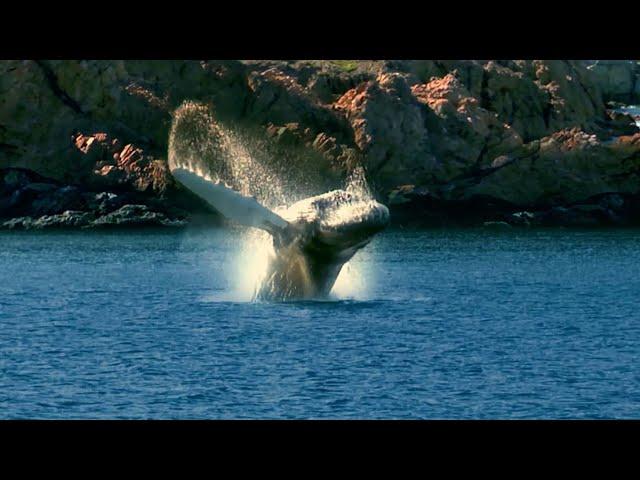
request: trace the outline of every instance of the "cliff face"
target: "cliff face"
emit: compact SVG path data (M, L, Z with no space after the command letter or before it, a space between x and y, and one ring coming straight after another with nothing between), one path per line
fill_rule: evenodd
M46 214L61 215L67 211L90 211L97 220L129 204L142 205L161 216L181 219L206 208L174 183L166 167L167 145L172 112L188 99L208 105L218 121L250 131L264 148L294 162L303 157L327 178L344 178L356 165L363 165L376 194L396 211L398 217L412 220L444 218L504 219L512 223L520 210L530 210L531 218L546 219L557 208L568 210L567 217L600 222L637 222L635 199L639 194L640 134L631 117L607 109L606 100L622 101L639 87L633 76L630 84L614 64L563 61L118 61L0 61L0 171L4 182L0 187L0 216L35 218L41 213L32 203L46 204L60 188L75 188L84 202L61 201ZM121 198L111 206L91 199L100 194ZM29 186L34 183L56 186L38 192ZM573 208L582 205L597 205L601 210ZM557 213L552 223L563 223Z
M599 60L587 66L594 80L601 88L605 99L619 102L635 104L640 103L640 61Z

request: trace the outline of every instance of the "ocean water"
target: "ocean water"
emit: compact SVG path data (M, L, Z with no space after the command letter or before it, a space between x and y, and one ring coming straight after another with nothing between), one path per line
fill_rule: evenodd
M640 231L491 230L387 230L354 258L338 281L333 298L326 301L256 303L249 301L256 251L245 243L246 231L211 229L180 232L140 232L0 233L0 418L206 418L440 418L451 419L510 418L640 418Z

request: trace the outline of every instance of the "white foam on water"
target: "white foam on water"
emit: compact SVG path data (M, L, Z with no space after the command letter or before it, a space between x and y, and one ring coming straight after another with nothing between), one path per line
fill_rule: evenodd
M234 284L234 290L238 297L242 298L246 301L250 301L254 299L258 289L266 275L268 266L275 253L271 236L266 232L260 230L252 229L246 231L239 246L235 261Z
M348 299L357 300L366 300L369 298L367 288L367 279L364 275L362 269L362 263L352 260L343 266L331 292L330 297L337 300L344 300Z

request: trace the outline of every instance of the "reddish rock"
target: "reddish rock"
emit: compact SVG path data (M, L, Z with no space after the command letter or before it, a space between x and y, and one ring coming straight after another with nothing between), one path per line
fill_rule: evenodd
M88 180L89 184L94 183L102 188L113 187L123 188L127 186L136 191L162 193L173 181L165 162L154 158L145 154L143 149L129 143L120 149L121 142L117 139L111 139L106 133L97 133L90 135L78 134L75 139L76 148L92 161L91 175Z
M622 136L617 138L616 141L621 148L628 147L634 151L640 150L640 133L635 133L634 135Z
M210 105L218 118L231 119L249 140L242 147L262 162L274 161L291 185L306 180L305 189L321 188L316 180L330 170L341 176L362 163L370 181L386 195L398 185L415 185L436 195L462 199L482 194L528 206L528 202L553 204L612 189L626 194L638 191L634 168L639 141L630 117L607 112L597 70L606 67L587 68L587 62L527 60L472 61L456 60L339 62L323 61L89 61L0 61L0 117L5 119L0 127L0 167L23 167L66 183L107 186L159 196L173 183L164 163L172 112L187 99ZM606 73L611 88L628 91L627 74L623 85ZM264 132L268 134L254 142L253 131ZM313 180L305 173L313 169L319 171Z
M454 74L448 74L440 78L433 78L429 83L414 85L411 90L417 100L428 107L427 121L432 127L430 131L433 151L438 157L443 168L437 178L447 181L456 176L471 172L476 169L490 166L496 158L516 149L522 145L522 139L516 131L500 120L496 114L481 107L478 99L474 98Z
M429 178L436 167L436 160L432 154L429 143L429 133L425 125L424 109L412 94L406 78L400 74L392 73L382 73L375 80L363 83L345 93L332 107L344 115L350 123L355 143L365 158L365 165L370 174L381 179L386 186L395 185L411 177L418 182L423 182Z

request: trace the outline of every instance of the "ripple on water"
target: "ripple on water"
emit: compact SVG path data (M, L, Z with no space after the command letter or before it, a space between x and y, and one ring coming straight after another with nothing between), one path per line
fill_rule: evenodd
M327 300L277 303L251 301L235 280L240 232L219 230L167 234L154 233L21 235L1 233L3 266L0 276L0 416L9 418L640 418L640 378L635 367L640 350L637 291L640 287L640 255L637 231L541 231L509 235L480 231L387 231L352 261L344 287Z

